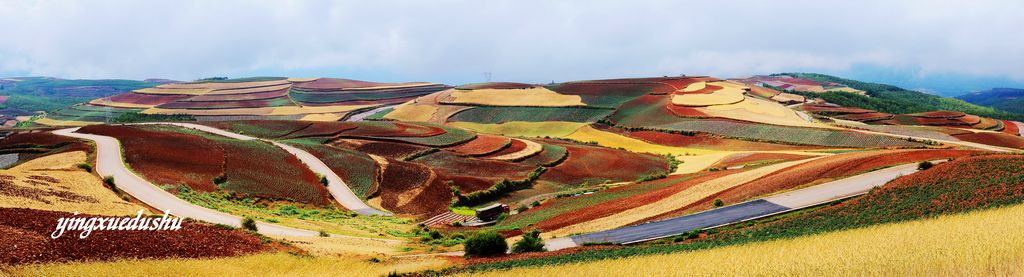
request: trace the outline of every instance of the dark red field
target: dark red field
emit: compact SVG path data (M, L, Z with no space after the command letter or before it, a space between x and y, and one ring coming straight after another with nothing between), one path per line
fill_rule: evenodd
M478 135L477 138L466 143L454 147L448 148L448 150L462 155L477 156L490 154L498 151L510 145L511 141L509 138L500 136L486 135Z
M470 177L484 181L472 180L463 180L468 183L461 183L457 181L454 185L458 186L462 192L467 193L488 188L494 185L495 182L503 179L516 180L524 180L536 167L521 164L502 161L459 156L447 151L440 151L413 160L413 162L424 164L431 167L434 171L442 175L453 178L464 177Z
M985 144L1004 147L1020 149L1024 149L1024 138L1018 136L1000 133L979 132L981 133L967 133L958 135L954 135L955 138L970 142L980 143Z
M412 144L393 142L387 142L363 140L351 139L343 139L330 142L330 145L342 148L355 150L360 152L396 159L403 159L412 155L426 151L431 148Z
M415 215L420 217L438 213L444 211L449 204L453 196L449 187L443 182L438 181L435 174L425 165L388 159L389 164L385 167L383 177L378 188L378 192L369 195L380 195L382 208L398 213Z
M40 262L104 261L124 259L183 258L200 258L238 256L271 250L271 245L263 245L260 238L240 230L229 230L204 224L183 222L180 230L172 231L93 231L86 239L79 239L77 231L63 234L59 239L51 239L50 235L54 230L59 218L72 217L72 213L15 208L0 208L0 244L5 246L0 248L0 262L10 265Z
M568 158L560 164L549 169L541 176L541 180L565 184L579 184L583 183L596 184L607 181L616 182L636 180L645 176L661 174L666 172L669 166L666 157L644 154L638 154L622 150L593 146L584 146L555 141L543 141L549 143L565 147L568 151Z
M206 192L216 191L217 187L213 182L214 178L223 174L225 165L224 151L217 142L195 135L173 132L154 131L157 129L122 126L93 125L80 128L79 132L113 137L118 139L125 154L125 160L132 169L140 174L147 180L157 185L172 184L183 184L194 190Z
M356 88L386 85L385 83L381 83L344 79L324 78L320 78L311 82L298 83L292 86L299 89L322 90L339 90L349 88Z
M1002 121L1004 126L1002 132L1010 135L1019 136L1020 134L1019 126L1010 121L1004 120Z
M160 95L136 93L124 93L109 97L108 100L113 102L148 105L158 105L172 102L192 97L189 95Z
M508 146L503 148L496 152L483 156L485 158L490 158L508 154L519 152L527 148L527 144L522 141L514 138Z
M762 164L798 160L813 157L806 155L789 154L781 153L747 153L743 154L736 154L719 161L711 167L718 168L725 168L748 164Z

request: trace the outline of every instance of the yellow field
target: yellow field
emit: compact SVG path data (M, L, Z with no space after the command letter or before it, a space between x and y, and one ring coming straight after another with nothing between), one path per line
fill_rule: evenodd
M576 95L563 95L543 87L538 86L527 89L486 89L464 90L456 90L452 92L449 98L442 101L443 103L460 104L472 104L494 106L528 106L551 107L580 106L585 106L580 96Z
M86 162L86 153L81 151L77 151L46 156L32 160L8 170L0 170L0 175L13 176L11 188L35 190L63 193L69 195L92 198L95 202L83 199L65 199L55 196L41 196L41 199L52 202L48 203L26 197L22 197L0 194L0 207L11 208L29 208L43 210L74 212L102 215L131 215L144 208L140 206L124 201L109 189L104 186L101 179L94 175L76 167L77 164ZM47 182L38 183L29 181L30 176L52 177L58 180L55 184Z
M90 101L87 103L94 105L101 106L105 106L125 108L150 108L156 105L126 103L109 101L107 98L99 98Z
M132 91L136 93L149 94L155 94L164 95L168 94L175 95L202 95L212 91L212 89L206 88L169 88L158 86L159 87L145 88Z
M696 109L711 116L777 125L809 127L813 125L799 116L792 110L778 103L771 101L763 100L746 96L744 100L734 104L711 106L698 108Z
M674 95L672 98L672 104L676 105L696 107L733 104L744 101L744 94L742 89L734 87L722 87L724 88L707 94L684 94Z
M174 109L152 108L144 110L140 113L147 114L162 114L169 115L178 114L201 115L215 116L222 115L292 115L311 114L334 113L342 113L360 109L373 107L376 105L337 105L335 106L295 106L273 107L245 108L219 109Z
M660 155L669 154L676 155L699 154L713 153L718 151L711 150L690 148L673 147L649 143L644 141L614 133L598 130L588 126L584 126L568 136L563 137L586 142L596 141L599 145L614 148L622 148L632 152L649 153Z
M344 114L328 113L322 114L309 114L304 116L299 120L308 121L339 121Z
M700 251L573 264L472 274L478 276L628 276L634 275L655 276L1019 276L1024 274L1024 222L1019 218L1024 212L1024 204L1009 207L909 222L883 225L798 238L726 247Z
M543 149L543 145L529 140L519 139L515 139L524 142L527 146L523 150L503 155L490 158L490 159L499 160L511 161L521 159L528 156L533 155L542 151Z
M384 116L384 118L405 121L414 121L425 122L429 121L438 110L437 105L424 105L407 102L398 106L391 112Z
M556 236L560 237L572 234L595 232L619 227L673 210L696 202L713 194L751 181L784 168L817 159L813 158L799 161L795 161L766 166L725 176L698 184L658 201L601 218L565 227L545 234L547 236Z
M706 82L700 81L702 82L697 82L689 84L687 87L682 89L682 92L692 92L701 90L705 88L706 86Z
M514 121L497 124L485 124L469 122L450 122L445 124L449 126L471 130L480 133L518 137L542 137L546 136L555 137L562 137L567 136L588 123L564 122L557 121L539 122L532 122Z
M291 77L293 78L288 78L287 81L297 83L304 82L308 82L315 81L319 79L318 77L308 78L303 78Z
M257 87L273 86L276 85L289 84L289 81L285 80L272 80L270 81L240 82L216 82L194 83L183 83L167 84L158 86L155 88L168 89L228 89L248 88Z
M448 265L445 260L434 257L402 258L385 258L379 263L369 262L367 256L359 255L304 257L283 253L275 253L226 258L204 259L129 260L110 262L101 262L31 265L12 269L14 276L382 276L392 272L408 272L442 268Z
M737 152L718 152L716 153L712 153L689 156L676 156L676 160L682 162L677 166L676 171L672 172L672 175L697 173L696 172L702 171L721 160L730 155L732 155Z
M826 90L829 91L834 91L847 92L859 94L863 95L866 93L863 91L859 90L848 87L842 87L838 88L833 88Z
M291 86L290 82L285 84L265 87L243 88L239 89L213 90L205 95L221 95L242 94L262 92L275 91L289 88ZM200 96L193 99L196 101L203 101L204 97Z
M807 99L803 96L794 94L786 93L780 93L770 98L771 99L775 101L784 102L789 102L794 101L799 102L803 102Z
M100 122L91 122L79 121L61 120L57 120L49 118L43 117L45 118L40 118L33 122L40 124L50 126L84 126L89 125L100 124Z

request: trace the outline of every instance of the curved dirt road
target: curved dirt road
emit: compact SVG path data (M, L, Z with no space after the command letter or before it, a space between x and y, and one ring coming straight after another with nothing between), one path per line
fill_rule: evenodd
M917 172L918 163L901 165L874 171L806 188L770 196L755 200L674 218L604 231L549 240L546 244L548 251L574 247L588 243L613 243L626 244L647 241L677 235L696 229L704 229L722 226L796 210L866 193L875 187L883 185L894 179Z
M112 176L118 188L150 206L183 218L187 217L208 222L240 227L242 218L236 216L191 204L165 191L127 169L122 159L120 143L115 139L111 137L87 134L75 133L79 128L69 128L53 131L54 134L93 141L96 145L96 172L102 176ZM318 232L287 227L261 222L257 222L258 232L266 235L285 236L318 236Z
M208 126L188 123L156 122L158 123L138 123L144 125L170 125L199 130L205 132L240 140L261 140L272 144L285 150L295 156L307 166L312 171L325 177L328 181L328 190L335 199L346 208L363 215L391 215L393 214L375 209L362 202L360 198L355 195L344 181L324 163L313 155L303 150L271 140L267 140L235 133L228 131Z

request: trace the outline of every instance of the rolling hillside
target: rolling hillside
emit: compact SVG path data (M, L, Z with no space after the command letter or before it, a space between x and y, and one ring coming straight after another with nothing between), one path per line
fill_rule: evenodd
M955 97L961 100L978 105L990 107L1016 113L1024 113L1024 89L1006 88L994 88L989 90L970 93Z

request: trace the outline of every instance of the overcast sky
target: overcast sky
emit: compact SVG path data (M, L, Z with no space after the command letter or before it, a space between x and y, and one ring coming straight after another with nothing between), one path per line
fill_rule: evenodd
M975 77L998 82L1019 83L1024 80L1024 1L550 1L180 1L1 1L0 6L0 76L39 75L73 78L167 78L185 80L214 76L236 77L262 75L343 77L379 81L430 81L454 84L484 81L484 72L491 72L493 80L540 82L618 77L680 74L728 77L789 71L811 71L868 77L887 74L926 80L938 76Z

